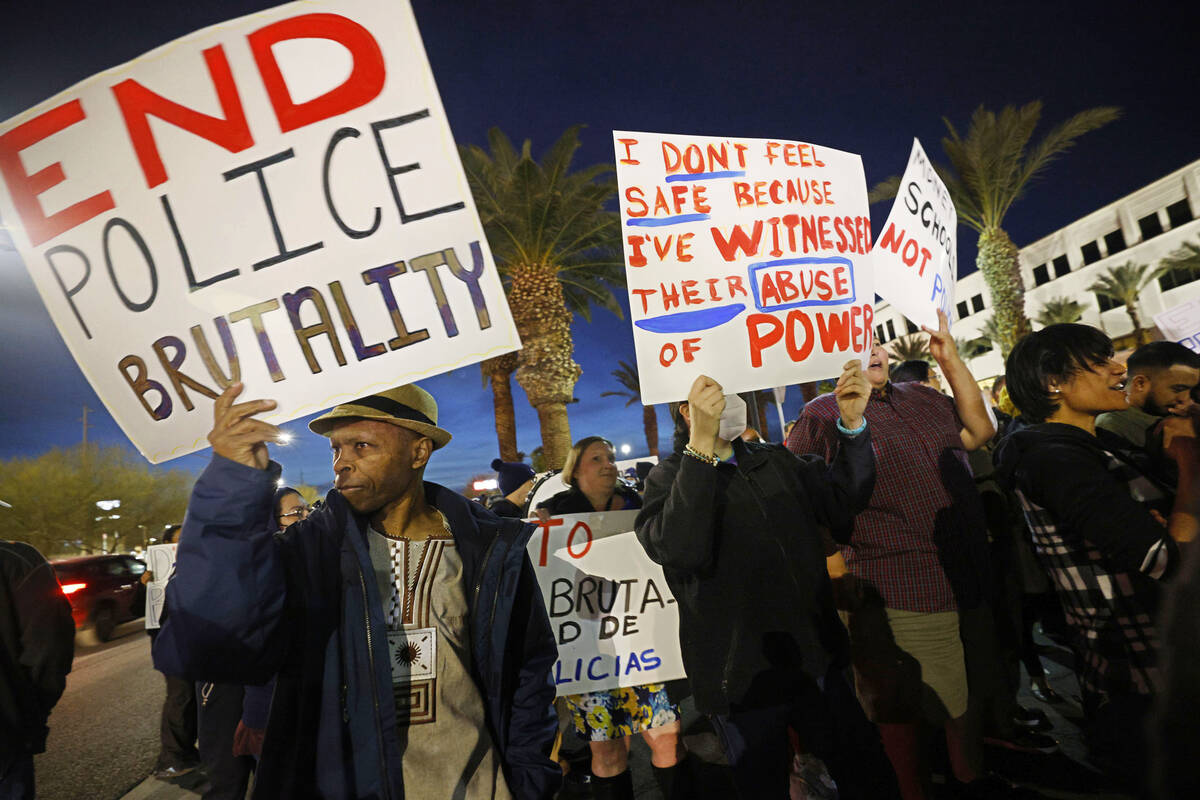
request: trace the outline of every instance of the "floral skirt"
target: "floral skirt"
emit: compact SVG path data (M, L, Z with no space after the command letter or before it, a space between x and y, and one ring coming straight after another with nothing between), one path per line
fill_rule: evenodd
M592 741L614 740L652 728L668 725L680 719L679 707L670 701L664 684L651 684L568 696L564 697L576 731L585 738Z

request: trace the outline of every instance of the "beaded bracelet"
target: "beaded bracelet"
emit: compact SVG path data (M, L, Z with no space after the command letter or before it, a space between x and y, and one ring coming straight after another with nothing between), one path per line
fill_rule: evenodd
M861 424L857 427L853 429L846 428L839 417L835 422L837 430L843 434L850 436L855 436L863 432L867 426L867 421L865 417L862 420Z
M695 450L690 444L685 446L684 453L702 462L714 467L718 465L719 459L714 455L707 455Z

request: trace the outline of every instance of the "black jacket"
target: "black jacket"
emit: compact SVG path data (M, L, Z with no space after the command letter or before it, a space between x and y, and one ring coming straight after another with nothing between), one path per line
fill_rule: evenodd
M260 684L278 674L254 792L255 797L403 798L400 741L393 698L382 602L371 569L366 536L367 518L355 514L339 491L331 490L322 508L275 537L270 512L279 465L259 471L216 455L194 487L167 596L172 611L154 645L155 667L167 674L225 683ZM549 800L561 784L561 771L549 757L557 726L552 704L555 692L551 671L558 652L526 548L533 527L518 520L502 519L445 487L425 483L426 501L446 515L465 568L473 674L484 700L487 725L500 754L508 787L518 800Z
M576 487L572 487L558 493L538 504L538 509L545 508L552 514L571 514L592 513L596 511L591 502L583 492ZM642 508L642 501L635 490L622 483L618 482L615 488L614 495L622 498L625 504L617 510L626 510Z
M868 432L845 438L828 467L819 456L795 457L781 445L733 442L735 461L714 467L677 452L655 467L647 477L643 508L636 521L636 534L651 559L663 566L665 577L679 605L681 654L700 712L711 714L782 704L805 693L805 683L823 679L830 667L847 663L848 637L835 611L819 525L827 526L840 541L848 540L855 513L867 505L874 487L874 458Z
M63 594L52 567L36 549L25 543L0 541L0 767L18 753L43 753L48 729L46 724L51 710L62 694L73 660L75 630L70 603Z

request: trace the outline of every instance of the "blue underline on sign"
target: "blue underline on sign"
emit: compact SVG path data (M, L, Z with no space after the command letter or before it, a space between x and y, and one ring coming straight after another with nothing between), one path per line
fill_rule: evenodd
M741 302L723 306L675 313L647 319L638 320L633 323L643 330L658 333L670 333L693 332L710 329L726 323L737 316L746 308Z
M718 171L714 172L689 174L678 174L665 177L667 183L725 178L741 177L745 175L745 171Z
M660 218L640 218L628 219L626 222L627 226L644 227L661 227L697 221L706 220L710 218L709 214L696 213Z

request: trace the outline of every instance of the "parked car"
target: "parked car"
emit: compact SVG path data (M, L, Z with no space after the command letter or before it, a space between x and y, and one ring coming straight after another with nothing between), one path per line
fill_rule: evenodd
M57 574L60 585L71 604L77 632L84 632L100 642L109 640L117 624L143 616L145 607L145 588L140 579L146 568L144 561L128 555L99 555L56 560L51 562Z

